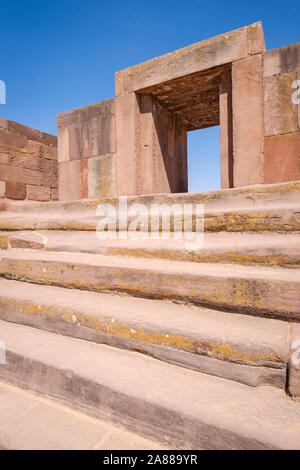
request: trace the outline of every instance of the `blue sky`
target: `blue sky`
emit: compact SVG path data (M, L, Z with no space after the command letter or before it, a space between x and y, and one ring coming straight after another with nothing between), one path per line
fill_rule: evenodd
M232 1L214 1L210 2L173 0L132 1L60 0L30 0L6 2L2 0L0 18L0 80L5 80L7 87L7 105L0 105L0 116L52 133L56 134L56 113L114 96L114 75L115 71L199 41L262 20L268 49L300 41L299 27L300 9L296 1L287 3L254 0L250 2ZM219 128L214 128L206 131L197 131L189 134L189 190L219 188Z

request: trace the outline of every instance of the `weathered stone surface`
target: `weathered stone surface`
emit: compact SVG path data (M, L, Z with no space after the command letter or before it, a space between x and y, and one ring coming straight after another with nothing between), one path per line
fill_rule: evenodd
M39 142L43 141L42 140L42 132L24 125L12 121L8 121L8 131L12 133L10 134L23 136L28 140L33 140Z
M248 56L248 36L247 27L200 42L176 51L121 71L116 73L116 96L126 93L138 90L177 78L238 60Z
M48 176L58 176L58 166L56 161L44 158L39 157L29 154L21 154L16 152L12 152L11 161L12 166L26 168L42 172Z
M91 198L107 197L114 196L116 192L115 185L115 156L110 154L88 159L88 197Z
M288 355L288 324L284 322L257 318L182 305L177 305L157 300L140 299L46 286L31 285L30 289L23 283L16 281L0 280L0 319L6 320L69 336L145 353L165 361L178 364L192 369L255 386L266 384L281 388L285 386ZM26 233L22 239L16 236L10 239L11 246L35 249L38 244L41 248L46 236L36 233L31 234ZM74 320L80 317L80 326Z
M264 77L269 77L275 75L292 72L296 70L300 70L300 42L295 44L265 52L264 57L264 64L263 68L264 72Z
M298 94L299 102L297 106L298 108L298 127L300 131L300 91ZM298 88L299 91L300 89L300 71L298 72L297 72Z
M232 85L231 74L229 71L224 73L220 84L219 95L220 119L220 145L221 167L221 185L222 189L233 187L233 143L232 134L233 130L232 115Z
M6 192L6 185L5 181L0 181L0 197L4 197Z
M50 200L50 187L40 186L27 185L27 199L31 200L42 201L46 201Z
M1 117L0 118L0 129L5 129L7 130L8 125L8 121L5 119Z
M70 156L69 127L65 127L63 128L58 128L58 162L62 162L70 160Z
M0 375L3 380L28 388L29 384L36 391L58 399L66 400L75 406L83 408L99 417L108 416L113 422L125 424L127 429L137 431L144 435L157 435L167 443L183 449L292 449L300 449L300 412L299 405L288 398L285 393L268 387L255 389L236 383L167 364L139 354L62 336L2 322L1 327L1 335L7 346L8 358L6 366L0 368Z
M51 200L58 200L58 188L51 188Z
M84 199L89 197L88 188L88 183L89 183L88 179L88 175L89 169L88 170L89 160L87 159L81 159L80 162L80 199Z
M292 96L293 90L292 86L297 77L296 71L292 73L284 74L269 77L264 79L264 122L265 136L269 136L281 134L285 134L298 131L298 106L292 102Z
M32 154L35 156L48 159L55 160L57 161L58 157L57 156L57 148L55 147L49 146L42 143L37 142L29 140L28 143L28 148L27 153Z
M267 185L268 183L285 182L300 179L300 132L297 133L267 137L265 137L264 154L264 181Z
M8 152L6 153L0 153L0 164L3 164L8 165L10 162L10 156Z
M19 183L8 181L6 183L6 191L5 195L6 197L11 199L22 200L26 198L26 185L22 183Z
M137 258L97 255L82 253L72 253L16 252L9 250L3 252L0 262L0 275L29 281L75 288L83 288L100 292L117 291L150 298L177 299L220 309L229 309L242 313L251 313L295 321L299 321L300 309L300 278L297 271L286 268L271 271L268 267L246 266L181 262L158 259L140 259L138 264Z
M289 381L288 386L289 392L293 397L300 398L300 324L293 324L291 327L290 348L289 369Z
M54 402L4 383L0 383L0 392L1 396L0 411L1 420L0 443L1 450L93 450L131 449L136 450L142 449L147 450L167 448L154 441L146 439L137 434L125 430L110 423L92 417L71 409L59 403ZM41 422L44 428L47 432L41 432Z
M64 201L80 199L80 161L78 160L62 162L58 163L58 176L59 199Z
M252 55L264 52L266 50L264 34L262 26L263 25L259 22L248 26L248 51L249 55Z
M15 135L11 133L6 130L0 130L0 151L3 152L3 149L9 149L7 150L13 149L18 151L25 152L27 151L27 140L25 136L19 135Z
M233 181L234 187L263 183L263 118L262 95L262 77L261 73L262 59L260 55L256 55L233 63L232 68L232 90L233 134Z
M57 123L58 129L67 127L71 125L77 124L81 124L82 122L91 121L96 119L108 118L115 114L114 102L114 98L105 100L98 102L79 108L61 113L57 114Z

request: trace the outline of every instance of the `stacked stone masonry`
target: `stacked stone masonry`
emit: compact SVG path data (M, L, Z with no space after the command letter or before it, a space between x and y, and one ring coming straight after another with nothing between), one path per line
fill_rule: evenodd
M58 199L58 177L57 154L57 137L2 118L0 118L0 197L8 199L46 201Z
M256 184L296 181L300 179L299 148L300 144L299 105L292 103L293 85L300 76L300 43L266 52L262 23L254 24L195 44L126 69L116 73L116 97L58 115L59 183L61 200L98 197L163 193L188 192L187 165L187 131L220 125L221 143L221 176L222 188L241 187Z

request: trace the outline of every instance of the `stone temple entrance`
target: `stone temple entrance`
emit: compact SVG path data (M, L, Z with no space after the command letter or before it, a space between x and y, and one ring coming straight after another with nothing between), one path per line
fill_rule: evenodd
M262 182L262 115L261 58L259 54L265 50L264 38L261 25L257 24L185 48L116 73L117 175L127 174L126 182L118 180L119 194L128 194L128 187L133 194L164 192L187 192L187 131L220 125L221 141L221 163L222 187L227 188L247 184ZM250 163L246 183L243 166L239 164L239 158L246 150ZM251 145L243 146L250 141L246 134L250 135ZM232 161L235 148L235 169Z
M116 73L116 97L111 99L59 114L58 121L59 197L64 200L162 193L179 193L188 191L187 170L187 132L216 125L220 125L221 188L232 188L258 184L290 181L300 178L297 152L299 135L298 110L291 100L292 84L296 79L300 61L299 44L266 52L263 31L261 23L251 25L187 47L134 66ZM282 164L282 155L288 155L289 161ZM281 114L282 105L289 111ZM286 74L286 80L279 79Z

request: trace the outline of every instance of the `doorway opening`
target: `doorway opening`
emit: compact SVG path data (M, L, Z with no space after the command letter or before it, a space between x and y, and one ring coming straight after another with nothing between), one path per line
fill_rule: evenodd
M191 131L188 132L187 146L188 146L187 152L188 178L188 192L192 192L212 190L216 190L221 189L220 158L220 125Z

